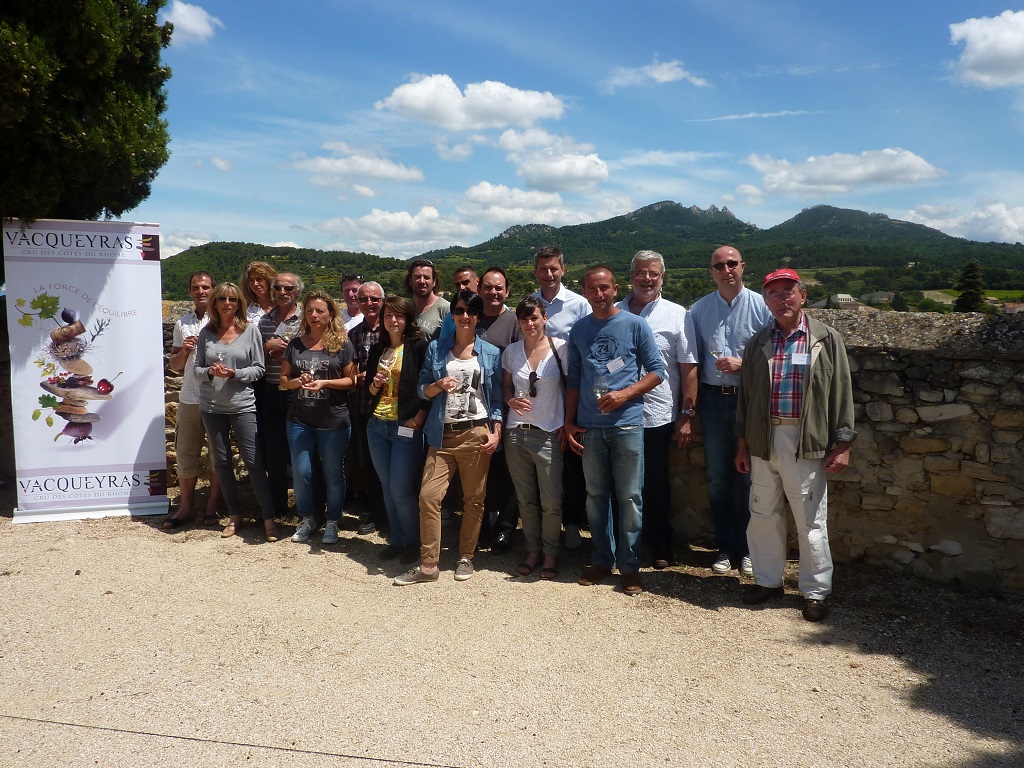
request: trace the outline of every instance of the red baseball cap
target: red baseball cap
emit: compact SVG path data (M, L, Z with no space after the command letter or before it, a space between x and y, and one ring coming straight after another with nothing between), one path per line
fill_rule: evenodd
M767 287L769 283L779 280L790 280L800 282L800 278L797 272L794 270L786 268L777 270L770 273L766 276L763 282L762 288Z

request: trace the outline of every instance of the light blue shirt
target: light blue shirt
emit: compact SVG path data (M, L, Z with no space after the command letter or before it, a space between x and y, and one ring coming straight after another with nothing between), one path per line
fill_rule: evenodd
M739 386L740 374L724 374L715 367L716 358L711 352L713 342L717 343L721 356L733 356L742 358L744 349L748 341L773 319L761 295L744 287L730 304L717 290L701 298L692 305L690 313L696 332L700 364L699 382L722 386Z
M592 308L585 298L567 289L564 285L560 285L559 291L550 302L544 299L540 290L534 292L533 296L539 299L544 307L547 318L546 330L548 335L565 340L569 340L569 333L576 322L592 313Z

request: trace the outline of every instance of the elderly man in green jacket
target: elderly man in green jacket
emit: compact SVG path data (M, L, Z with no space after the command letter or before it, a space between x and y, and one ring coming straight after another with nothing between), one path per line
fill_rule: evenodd
M750 520L747 531L755 582L742 596L745 604L756 605L782 595L786 553L785 501L792 507L799 538L799 588L804 598L803 617L809 621L819 621L828 615L833 569L827 530L827 473L837 473L848 465L850 447L855 438L852 382L845 345L837 331L803 313L807 293L796 271L782 268L767 275L763 284L763 296L774 319L747 343L743 357L736 420L738 447L735 463L738 471L751 473Z

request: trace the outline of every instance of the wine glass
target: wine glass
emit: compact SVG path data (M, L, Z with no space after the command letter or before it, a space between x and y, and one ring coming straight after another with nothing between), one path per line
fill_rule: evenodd
M716 338L712 338L709 343L709 352L716 360L720 358L723 353L723 346L721 341Z
M594 392L597 399L600 400L603 396L609 392L609 385L606 377L602 375L597 375L594 380Z

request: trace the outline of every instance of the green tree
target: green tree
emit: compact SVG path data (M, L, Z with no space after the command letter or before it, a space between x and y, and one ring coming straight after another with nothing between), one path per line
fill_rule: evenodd
M984 294L981 267L978 261L970 260L965 265L958 281L954 287L961 292L959 296L953 303L954 312L981 312L985 310Z
M905 312L909 311L909 304L907 300L901 292L897 292L892 296L891 305L892 309L896 311Z
M157 23L157 13L167 0L68 0L59 6L38 0L5 0L0 7L0 167L0 216L33 220L46 217L80 219L116 216L137 206L149 195L152 181L169 156L167 126L161 115L167 106L164 85L171 72L160 63L161 49L169 44L172 25Z

